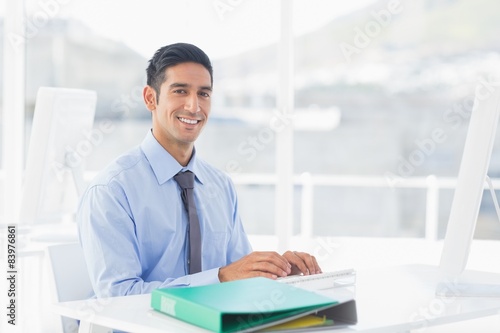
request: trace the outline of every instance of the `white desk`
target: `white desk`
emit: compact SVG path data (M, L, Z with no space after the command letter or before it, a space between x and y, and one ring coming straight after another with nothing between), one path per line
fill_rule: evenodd
M435 286L441 279L436 266L424 265L410 265L385 268L370 268L358 271L355 295L358 312L358 324L345 329L330 330L339 333L348 332L406 332L416 329L498 314L500 310L500 298L439 298L434 295ZM170 317L153 312L149 305L150 295L140 295L105 299L69 302L54 305L53 310L61 315L78 319L85 323L81 331L89 332L87 322L129 332L165 333L206 332L206 331ZM482 276L484 282L500 281L500 274L488 274ZM337 290L331 289L321 292L335 298Z

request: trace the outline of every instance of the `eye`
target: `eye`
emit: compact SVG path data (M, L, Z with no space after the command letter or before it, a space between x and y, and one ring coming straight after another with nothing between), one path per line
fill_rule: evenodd
M177 94L184 94L187 92L183 89L179 89L172 91Z
M210 97L210 94L206 92L200 92L199 95L203 97L208 98Z

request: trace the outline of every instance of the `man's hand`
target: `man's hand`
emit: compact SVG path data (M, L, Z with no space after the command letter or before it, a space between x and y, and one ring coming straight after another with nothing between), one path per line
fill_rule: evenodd
M223 282L253 277L265 277L273 279L289 275L292 271L292 265L282 256L275 252L253 252L239 260L219 269L219 280Z
M317 274L322 272L314 256L304 252L288 251L283 254L283 256L292 266L292 270L289 275L303 274L304 275Z

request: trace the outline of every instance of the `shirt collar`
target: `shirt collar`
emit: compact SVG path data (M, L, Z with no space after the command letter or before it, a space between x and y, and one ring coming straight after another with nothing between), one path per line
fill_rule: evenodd
M197 158L196 157L196 149L193 149L193 153L188 165L184 167L178 163L170 153L164 149L152 134L152 130L148 130L148 133L141 144L141 148L150 164L159 184L162 184L174 177L178 172L191 171L195 174L197 180L203 184L203 175Z

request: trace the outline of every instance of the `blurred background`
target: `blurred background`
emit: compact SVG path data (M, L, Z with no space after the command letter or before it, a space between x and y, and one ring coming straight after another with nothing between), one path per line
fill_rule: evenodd
M196 144L197 152L207 161L230 174L236 184L243 223L252 240L260 238L265 242L289 227L288 236L321 237L331 257L337 243L328 243L330 237L357 237L362 245L366 237L439 241L444 237L473 103L476 86L491 89L491 84L500 82L500 2L492 0L423 0L401 1L354 0L350 1L307 0L280 1L276 0L152 0L130 1L104 0L0 0L0 61L2 68L0 79L0 191L0 226L11 223L15 193L10 190L21 183L31 130L37 90L42 86L77 88L95 90L98 97L94 129L102 134L86 157L85 180L90 181L95 174L118 156L141 142L151 125L150 115L141 100L147 62L159 47L176 42L193 43L203 49L214 62L214 86L211 119ZM475 239L500 240L500 225L490 195L485 192L475 233ZM496 187L500 189L500 140L497 136L489 171ZM35 327L47 316L32 302L22 303L32 315L21 319ZM344 250L370 263L383 261L367 244L368 253ZM24 299L38 298L31 273L27 273ZM289 115L280 114L283 84L289 87ZM41 270L39 262L26 256L25 272ZM289 187L278 189L279 177L290 171ZM282 211L289 211L289 221L283 224L279 221ZM4 24L16 14L15 31ZM10 96L14 86L24 94ZM408 253L394 253L407 260ZM56 231L58 226L46 225L50 230ZM17 106L11 109L7 97ZM343 262L351 265L349 254ZM291 151L282 155L284 146ZM291 200L278 201L289 195ZM282 44L288 37L291 44Z
M490 0L349 1L293 0L291 23L284 32L293 35L293 48L287 55L293 62L293 139L287 143L293 146L293 235L333 236L428 237L441 240L444 235L476 86L500 81L500 22L497 15L500 3ZM197 44L211 57L214 67L214 91L211 119L195 146L203 158L232 175L237 187L244 224L248 234L271 235L276 233L275 215L276 131L272 131L271 122L287 124L287 119L279 119L276 112L280 60L279 40L282 32L279 1L210 0L121 2L108 0L90 1L25 0L25 36L15 36L4 30L0 16L0 48L21 43L25 46L25 106L23 142L1 135L0 149L13 145L26 153L37 88L47 86L93 89L98 95L95 129L106 122L111 128L87 157L87 180L117 156L141 142L152 121L141 96L147 62L160 46L180 41ZM485 194L476 231L477 238L500 239L500 225L489 196ZM496 144L489 173L493 178L499 175L500 153ZM0 172L0 187L5 183L5 172ZM10 125L1 117L2 131ZM435 131L441 133L440 140L433 139ZM5 163L5 154L0 154L0 165ZM0 86L10 85L1 76ZM6 208L2 201L0 208L3 214Z

